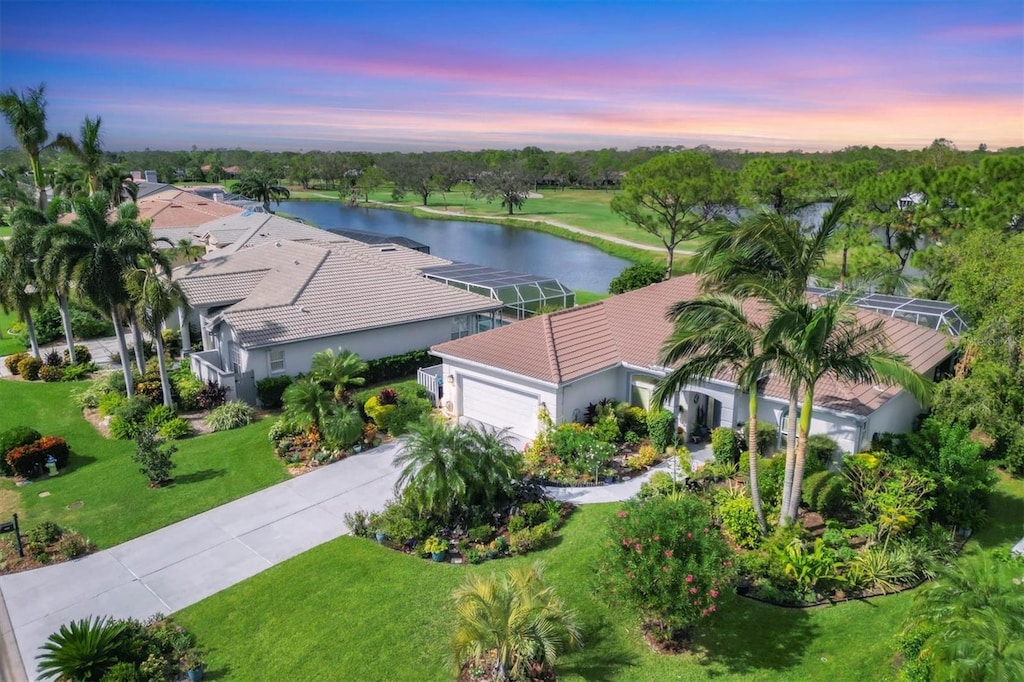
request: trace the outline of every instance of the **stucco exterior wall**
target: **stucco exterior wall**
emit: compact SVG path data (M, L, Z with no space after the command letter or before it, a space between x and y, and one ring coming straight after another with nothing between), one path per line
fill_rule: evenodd
M908 393L903 391L888 401L872 414L867 422L862 447L867 449L874 434L907 432L911 430L915 420L923 411L914 398Z
M563 385L560 390L556 410L551 416L556 423L572 421L581 421L587 406L604 398L610 398L616 401L627 400L625 374L621 367L615 367Z
M536 397L539 411L541 404L547 408L553 419L556 419L558 393L553 386L520 375L516 375L492 368L485 368L461 361L445 359L443 363L444 393L442 400L442 407L455 416L462 416L465 411L462 398L461 384L465 378L477 379L494 385ZM503 429L508 424L491 424Z

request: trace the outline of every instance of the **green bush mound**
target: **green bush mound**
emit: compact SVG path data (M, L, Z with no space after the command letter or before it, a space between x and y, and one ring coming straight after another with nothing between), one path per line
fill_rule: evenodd
M215 431L224 431L242 427L251 423L255 420L255 409L243 401L237 400L228 402L212 410L205 420L207 424Z
M844 504L844 487L845 479L841 476L827 470L823 470L811 474L804 479L802 490L802 502L810 509L826 516L832 516L843 510Z
M410 426L420 421L433 410L433 406L424 388L414 381L409 381L390 385L386 387L360 391L354 394L353 398L362 408L365 415L374 422L379 429L393 435L399 435L408 431Z
M261 405L267 409L278 409L282 407L282 399L285 389L295 381L291 376L285 375L281 376L263 378L256 382L257 397Z
M0 475L7 476L12 475L13 470L7 462L7 455L10 451L22 446L28 445L37 441L42 437L40 433L34 429L26 426L15 426L0 433Z

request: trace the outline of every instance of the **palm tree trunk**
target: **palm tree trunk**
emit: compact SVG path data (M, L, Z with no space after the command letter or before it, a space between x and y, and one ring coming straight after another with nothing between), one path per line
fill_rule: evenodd
M127 343L125 338L123 326L120 323L120 317L116 306L112 306L111 313L111 318L114 323L114 327L121 361L122 371L124 376L127 396L131 398L134 394L134 386L131 369L131 363L128 357Z
M767 533L767 525L763 509L759 487L758 470L757 425L757 390L755 384L750 392L749 399L748 453L749 463L750 489L752 504L762 532Z
M795 521L798 517L801 500L803 474L805 466L807 443L813 408L813 385L805 391L804 401L801 411L799 427L799 436L796 444L792 485L792 491L788 513L790 519Z
M173 402L170 387L170 383L164 353L164 346L160 326L158 323L154 337L162 389L163 401L164 406L173 409Z
M56 295L69 354L69 361L71 365L77 364L77 359L75 354L73 333L67 294L64 289L57 287Z
M799 380L791 384L787 421L787 439L786 458L784 474L782 503L780 507L779 525L786 525L792 520L788 514L791 498L796 445L797 413L799 397Z
M41 212L45 213L47 208L48 198L46 188L46 182L43 175L42 166L38 154L30 156L30 163L33 174L36 187L38 192L36 205Z
M37 359L42 360L35 332L33 320L29 306L25 306L22 310L22 316L25 322L28 339L32 356Z
M141 375L145 375L146 364L143 333L134 311L130 309L128 311L128 318L133 337L134 347L134 354L138 370Z

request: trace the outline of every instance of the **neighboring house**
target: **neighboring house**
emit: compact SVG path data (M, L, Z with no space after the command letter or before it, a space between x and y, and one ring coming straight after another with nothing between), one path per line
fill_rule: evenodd
M168 228L182 228L195 227L212 220L242 213L244 208L220 203L167 184L163 189L140 196L136 202L139 210L139 219L149 219L155 237L162 237L161 230Z
M192 370L205 381L212 380L230 389L232 396L255 403L255 381L268 376L296 374L309 371L314 352L342 347L370 360L425 348L434 344L493 327L501 302L425 279L415 269L418 264L440 260L426 254L395 246L380 247L343 239L301 224L268 226L262 222L238 237L229 248L200 262L176 268L173 275L189 299L191 319L202 332L203 351L191 355ZM315 230L326 241L301 243L279 239L270 242L270 234L279 228Z
M444 363L432 372L443 377L442 407L450 414L510 430L523 438L533 438L538 431L538 409L545 408L556 423L580 420L588 404L607 398L649 408L655 384L671 370L660 364L660 352L673 327L665 314L671 304L701 295L697 277L686 276L609 298L593 304L534 317L475 336L438 344L431 349ZM867 446L875 433L908 431L922 409L910 395L900 389L825 380L818 383L811 432L827 434L836 440L843 451L852 452ZM697 425L732 427L749 420L747 397L725 374L686 387L666 406L677 413L678 424L689 434L695 433ZM951 356L950 337L940 332L858 308L857 315L865 323L882 319L893 350L905 355L914 369L929 377L944 369ZM783 433L788 407L788 388L780 378L768 377L763 383L757 418L779 425ZM765 318L753 301L745 306L752 319Z

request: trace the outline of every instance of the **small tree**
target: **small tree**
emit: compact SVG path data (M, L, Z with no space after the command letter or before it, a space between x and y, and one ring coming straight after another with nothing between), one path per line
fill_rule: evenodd
M628 501L612 521L610 530L611 544L605 571L614 588L641 611L651 632L658 638L667 641L689 633L699 622L717 611L719 599L729 582L731 572L731 552L720 530L712 526L709 506L687 493Z
M655 283L662 282L665 277L665 266L652 262L646 261L633 264L624 269L621 273L611 280L609 287L609 294L618 294L642 288Z
M521 209L529 194L531 184L521 165L514 164L480 174L475 184L473 192L474 197L482 197L489 201L497 198L501 200L501 206L508 209L508 215L513 215L514 209Z
M140 467L140 472L144 474L149 481L150 487L161 487L170 481L170 474L173 467L172 455L177 451L177 447L171 444L165 444L163 440L156 435L156 429L152 427L142 427L136 435L136 450L132 458Z

